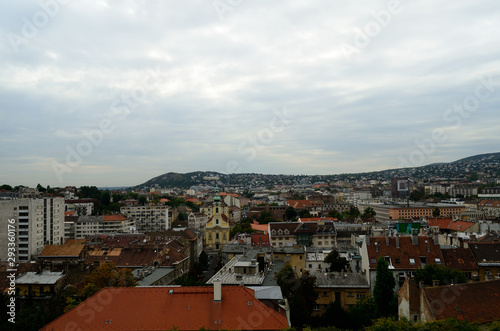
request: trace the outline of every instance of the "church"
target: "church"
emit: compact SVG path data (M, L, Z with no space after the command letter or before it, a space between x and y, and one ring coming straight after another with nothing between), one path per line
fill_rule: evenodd
M213 200L213 207L212 209L213 213L206 224L205 231L205 249L210 250L218 250L225 246L230 240L231 222L228 216L223 213L223 209L221 203L221 199L218 191L218 187L216 187L215 195Z

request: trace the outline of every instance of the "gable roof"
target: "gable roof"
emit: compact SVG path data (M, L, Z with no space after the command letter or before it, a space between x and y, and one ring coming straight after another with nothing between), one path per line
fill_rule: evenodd
M143 287L105 288L76 307L67 312L40 330L66 330L70 325L84 329L137 330L166 330L176 328L180 330L198 330L203 327L212 330L279 330L289 327L285 316L270 308L255 298L253 290L242 286L222 286L222 301L214 302L214 292L213 287L179 287L169 286L167 287ZM101 304L102 309L97 310L90 308L95 300ZM93 318L81 312L92 310Z
M82 252L85 246L85 239L69 239L62 245L45 245L45 246L39 255L41 257L78 257Z
M417 245L413 245L411 236L401 236L399 239L399 249L396 245L396 237L388 237L389 245L387 245L387 237L380 237L370 238L370 243L366 244L369 261L370 269L376 269L376 260L380 257L390 257L390 267L397 269L414 269L425 266L424 265L419 257L423 257L427 260L425 264L437 263L438 264L442 263L443 258L439 244L435 244L432 238L425 236L417 236ZM439 258L439 262L435 260Z
M447 267L451 269L464 270L477 270L478 268L477 264L474 259L474 258L468 248L457 247L459 248L454 248L442 249L443 259L444 259L444 263Z
M463 231L464 231L476 224L477 223L458 220L453 220L450 218L446 218L432 219L433 218L429 219L429 226L437 226L442 230Z
M469 245L469 249L474 256L477 262L480 266L486 264L494 263L500 265L500 242L493 243L483 242L470 242Z
M429 303L429 307L436 319L455 318L461 320L476 321L480 323L491 322L500 318L500 309L497 308L500 306L500 280L492 280L494 281L476 282L448 286L428 287L423 289Z

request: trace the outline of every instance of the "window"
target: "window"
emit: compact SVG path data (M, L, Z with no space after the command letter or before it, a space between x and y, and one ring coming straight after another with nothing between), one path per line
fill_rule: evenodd
M422 265L423 266L427 264L427 260L426 257L421 256L420 258L420 262Z
M415 265L415 259L411 258L410 257L409 261L411 265Z
M356 299L361 299L365 298L365 294L361 294L359 293L357 294L356 295Z
M312 264L309 264L309 269L312 269Z
M396 264L400 264L400 258L395 258L395 262Z
M441 262L440 258L435 258L435 263L437 264L441 264Z
M376 259L375 258L371 258L370 261L371 264L376 264Z

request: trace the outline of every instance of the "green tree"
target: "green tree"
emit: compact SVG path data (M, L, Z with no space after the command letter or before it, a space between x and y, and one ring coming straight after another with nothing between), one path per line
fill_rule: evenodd
M309 213L309 211L308 210L301 210L299 213L299 217L302 218L309 218L313 216Z
M330 264L330 271L340 272L341 271L345 269L348 264L347 259L343 257L340 257L339 252L336 250L332 250L326 257L324 260L325 262Z
M338 220L342 220L344 216L336 210L334 210L330 211L327 215L328 217L337 218Z
M298 280L298 285L290 300L290 312L292 325L299 326L307 325L314 321L312 315L318 295L314 290L315 287L316 277L310 275L307 270Z
M44 192L46 191L46 187L45 189L42 185L41 187L41 184L38 184L36 188L37 188L38 191L43 193Z
M463 272L455 269L451 269L445 266L436 264L427 264L422 268L417 268L415 271L415 280L418 284L422 280L426 286L433 286L433 280L439 280L439 285L444 285L464 283L468 282L467 278Z
M138 199L138 203L142 206L144 206L146 204L147 200L148 199L144 196L140 196Z
M180 212L178 215L177 220L182 221L186 221L188 220L188 216L186 212Z
M84 300L106 287L132 287L137 285L135 278L130 269L124 268L118 268L112 263L105 263L97 268L90 274L84 276L83 280L79 285L80 289L76 295L68 299L65 311L69 310Z
M361 215L362 217L373 218L377 215L376 214L375 210L371 207L367 207L366 209L365 207L364 213Z
M103 193L102 191L101 197L100 199L103 206L106 207L111 203L111 196L109 191L104 191Z
M2 184L4 185L0 186L0 190L13 191L13 190L12 186L11 186L7 184Z
M438 217L440 216L440 209L437 207L436 206L432 213L433 217L437 218Z
M288 221L289 220L290 220L297 216L297 213L293 207L289 206L285 211L285 215Z
M81 186L78 191L78 196L79 194L80 198L86 198L101 199L101 193L99 189L95 186Z
M287 265L278 272L275 276L277 283L280 287L284 297L290 299L293 293L299 284L294 271L290 265Z
M346 212L346 216L349 217L357 217L361 214L358 208L352 205L351 204L349 211Z
M375 315L381 317L388 317L397 315L397 297L394 292L394 288L396 284L392 271L389 270L389 264L384 257L379 257L377 261L375 286L374 284L373 295L375 306Z

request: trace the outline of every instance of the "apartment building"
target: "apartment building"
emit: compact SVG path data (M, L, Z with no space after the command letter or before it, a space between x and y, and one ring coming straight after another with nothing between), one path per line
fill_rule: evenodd
M25 198L0 201L0 261L7 261L9 248L14 248L7 243L14 242L17 244L15 248L16 258L15 262L27 262L34 259L42 250L46 244L62 244L64 241L64 217L65 205L64 198L42 197L44 198ZM15 240L11 241L9 233L14 233Z
M69 238L82 239L90 235L103 234L136 233L135 221L123 215L105 215L103 216L80 216L74 223L73 227L74 234L67 233Z
M147 205L145 206L127 206L121 207L120 212L122 214L128 218L134 221L138 232L143 232L162 231L167 230L171 228L171 221L169 217L169 210L168 206L160 205Z

